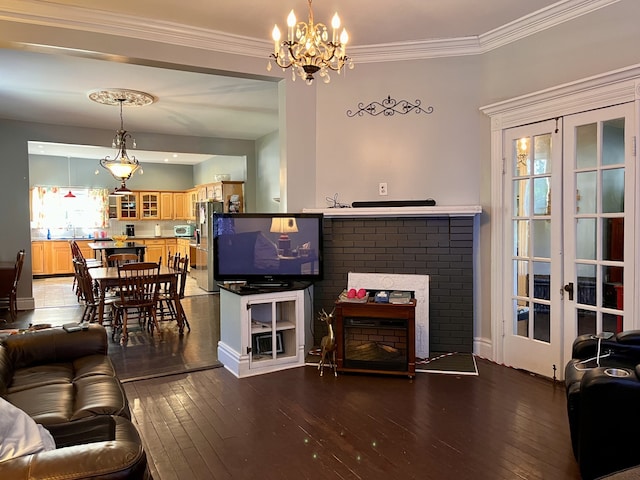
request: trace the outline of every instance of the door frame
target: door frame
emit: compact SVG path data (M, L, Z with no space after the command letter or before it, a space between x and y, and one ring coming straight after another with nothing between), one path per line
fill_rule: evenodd
M509 199L504 198L504 175L506 158L503 150L504 130L510 128L628 102L635 102L635 115L637 119L640 114L640 64L590 77L481 107L480 111L490 117L491 125L491 208L492 215L491 230L491 261L490 284L491 336L490 341L476 339L476 353L500 363L504 362L503 330L506 321L510 321L512 311L505 311L503 299L505 250L504 237L504 213L509 207ZM639 238L640 223L637 219L640 212L639 194L633 202L635 225L634 238ZM632 312L627 312L633 323L626 328L640 328L640 319ZM635 297L640 294L640 282L635 282ZM640 122L636 122L633 136L638 139L638 130ZM563 360L566 364L571 353L563 351ZM640 273L640 266L637 259L634 270ZM640 185L637 178L640 169L636 169L636 184ZM558 374L563 377L563 368L558 368Z

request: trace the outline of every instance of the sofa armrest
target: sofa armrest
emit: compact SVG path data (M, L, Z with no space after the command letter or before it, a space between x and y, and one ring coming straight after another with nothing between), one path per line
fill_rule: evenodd
M146 455L134 425L129 421L120 417L113 417L115 424L115 440L89 443L81 445L70 446L17 458L0 463L0 478L7 479L29 478L34 480L49 479L60 479L71 480L95 478L108 479L151 479L148 467Z
M63 478L69 480L94 478L109 479L125 479L148 478L146 455L141 445L130 442L100 442L77 446L72 446L17 458L0 463L0 478L9 479L29 478L34 480Z
M61 328L53 328L13 335L6 338L3 343L14 369L21 368L36 364L62 362L68 362L80 357L97 354L107 355L108 347L106 329L100 325L93 324L87 329L74 332L67 332Z

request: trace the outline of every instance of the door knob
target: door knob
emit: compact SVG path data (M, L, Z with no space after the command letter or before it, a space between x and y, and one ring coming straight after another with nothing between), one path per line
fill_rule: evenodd
M574 294L574 286L573 282L569 282L568 284L564 285L563 290L564 288L564 291L568 292L569 296L569 300L573 300Z

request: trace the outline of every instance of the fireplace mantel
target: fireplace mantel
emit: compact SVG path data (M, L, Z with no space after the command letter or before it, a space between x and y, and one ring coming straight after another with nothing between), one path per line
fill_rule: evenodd
M359 217L465 217L474 216L482 213L482 207L478 205L472 205L466 206L461 206L403 207L377 207L355 208L326 208L322 209L308 208L303 209L303 213L321 213L326 217L358 218Z

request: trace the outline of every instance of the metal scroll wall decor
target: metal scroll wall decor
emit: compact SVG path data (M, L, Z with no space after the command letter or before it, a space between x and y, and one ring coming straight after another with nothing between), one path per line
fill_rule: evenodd
M423 113L426 114L431 114L435 109L431 106L424 108L421 107L421 101L416 99L414 103L411 103L406 100L395 100L389 96L380 102L374 101L366 105L361 102L358 105L358 110L354 111L350 110L346 112L348 117L362 116L366 113L373 116L377 116L381 114L385 116L392 116L397 113L403 115L413 112L417 114Z

